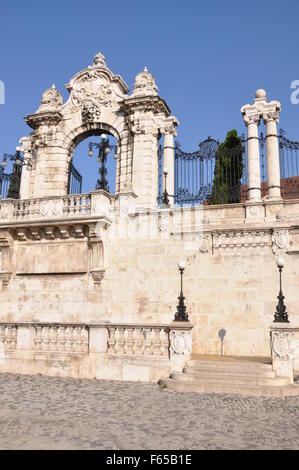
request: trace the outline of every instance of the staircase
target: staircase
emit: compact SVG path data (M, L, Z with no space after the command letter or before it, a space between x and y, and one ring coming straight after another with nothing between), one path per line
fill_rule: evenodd
M170 377L160 379L159 384L173 390L181 392L215 393L224 394L232 394L279 397L299 395L299 384L293 384L291 385L288 378L276 377L275 372L272 370L271 359L265 358L244 358L213 356L199 356L195 359L191 359L187 364L182 373L172 373Z

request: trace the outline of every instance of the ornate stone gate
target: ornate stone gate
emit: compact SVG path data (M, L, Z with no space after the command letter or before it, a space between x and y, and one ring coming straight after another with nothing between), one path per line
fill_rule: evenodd
M168 154L173 146L172 137L178 121L171 113L165 101L158 96L158 90L154 78L146 69L137 75L131 96L128 87L121 77L112 73L106 65L104 56L100 53L95 56L93 64L75 75L66 86L70 94L69 99L64 103L60 92L53 86L44 92L39 108L34 114L29 115L24 119L33 130L26 143L26 152L31 152L33 160L31 172L24 172L21 187L21 198L56 196L63 196L67 194L69 165L75 148L81 141L92 135L99 135L103 131L114 136L118 142L116 194L132 192L138 197L138 204L148 207L157 206L157 188L158 162L156 158L159 138L163 133L168 144ZM168 165L173 176L173 158L168 159Z

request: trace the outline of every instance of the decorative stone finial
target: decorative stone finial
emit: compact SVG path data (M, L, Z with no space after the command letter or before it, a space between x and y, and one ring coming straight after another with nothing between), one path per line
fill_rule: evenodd
M143 95L155 96L158 95L158 88L155 82L154 76L148 72L148 71L147 67L145 67L143 72L139 73L136 77L135 82L133 89L132 96Z
M43 93L39 108L38 108L37 112L57 111L62 105L63 104L63 100L62 96L60 92L56 90L55 84L53 84L51 88L48 89Z
M94 56L94 65L105 67L106 67L105 56L100 52Z
M263 89L258 89L257 91L256 89L255 95L255 99L262 100L266 100L266 91Z

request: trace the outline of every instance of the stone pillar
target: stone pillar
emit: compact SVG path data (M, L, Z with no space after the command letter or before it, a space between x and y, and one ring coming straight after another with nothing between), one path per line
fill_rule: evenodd
M151 126L142 125L133 127L134 138L133 159L133 191L138 197L136 201L136 204L145 208L152 208L157 206L158 188L158 132L153 122Z
M259 141L258 136L258 127L260 120L260 113L255 103L261 99L259 95L260 90L258 90L255 95L255 100L253 105L248 104L243 106L241 110L245 124L247 128L247 150L248 172L248 199L252 201L261 200L261 190L260 167Z
M28 199L30 196L30 190L31 170L32 166L28 165L28 163L32 163L32 152L30 139L28 137L24 137L20 139L20 141L24 154L24 160L25 164L22 169L21 181L20 190L20 199Z
M278 113L280 109L280 104L278 108L277 104L275 110L263 113L263 118L264 122L266 125L266 147L267 169L268 191L268 197L272 199L281 199L280 180L279 151L277 131Z
M247 147L248 169L248 200L257 200L261 199L261 190L260 167L260 157L259 150L258 129L259 119L258 115L252 115L246 124L247 128Z
M174 200L174 135L176 135L174 127L170 127L165 129L164 134L163 158L163 165L162 172L164 168L168 168L167 181L167 190L169 197L170 204L172 205ZM163 192L165 189L165 179L163 174Z

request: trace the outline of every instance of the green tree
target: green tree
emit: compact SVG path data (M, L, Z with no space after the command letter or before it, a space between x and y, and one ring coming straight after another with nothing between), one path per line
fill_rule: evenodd
M213 184L212 193L209 199L209 204L224 204L236 202L240 202L240 181L243 173L242 150L242 143L241 138L237 136L237 131L234 129L227 133L225 141L219 145L215 157L215 163Z

